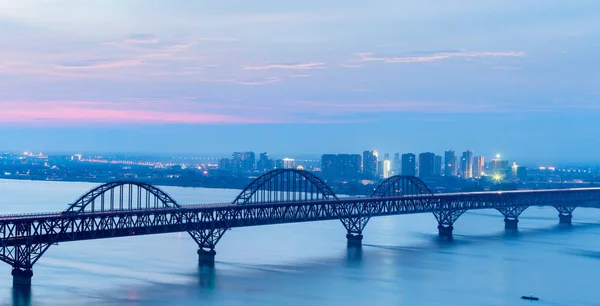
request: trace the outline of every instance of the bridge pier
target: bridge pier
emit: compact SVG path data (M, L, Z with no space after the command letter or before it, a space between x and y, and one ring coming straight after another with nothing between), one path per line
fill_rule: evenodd
M347 245L350 247L361 247L363 237L362 232L371 217L365 216L363 217L357 217L345 219L340 220L348 232L346 236L347 240Z
M361 247L362 245L363 234L353 234L349 233L346 235L347 241L347 245L350 247Z
M518 224L519 220L516 218L506 218L506 216L504 220L505 224L505 229L508 230L518 230Z
M564 225L572 225L572 214L567 214L559 213L559 224Z
M505 230L512 231L518 231L518 222L519 222L518 218L522 212L529 207L520 202L510 203L516 206L504 206L496 209L504 216Z
M210 267L214 266L215 262L216 251L213 250L215 249L208 250L208 251L201 248L197 251L198 257L198 261L200 266L210 266Z
M439 237L444 238L450 240L452 240L453 236L453 227L452 225L448 225L440 224L438 225Z
M31 286L31 281L33 274L33 273L31 269L23 269L15 267L14 267L11 273L13 277L13 286L18 286L27 287Z

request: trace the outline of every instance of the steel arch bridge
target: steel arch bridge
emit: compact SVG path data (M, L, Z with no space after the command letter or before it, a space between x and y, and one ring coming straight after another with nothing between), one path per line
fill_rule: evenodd
M66 209L64 213L102 212L107 211L116 211L157 208L170 207L181 207L172 197L170 197L167 193L156 187L147 183L131 181L116 181L103 184L94 188L81 196Z
M433 196L433 193L426 183L414 176L407 176L397 175L389 178L380 183L371 196L374 197L389 197L412 196L421 196L426 195ZM349 243L359 245L362 243L362 233L371 217L367 215L363 215L359 217L343 219L341 220L348 233L347 238Z
M236 198L232 203L240 205L264 203L281 202L311 201L318 200L332 200L338 198L325 182L315 175L307 171L292 169L278 169L266 173L262 175L249 184Z
M228 228L327 220L341 220L347 230L347 244L358 246L362 244L362 230L371 217L420 213L435 213L440 236L451 238L454 223L461 214L471 209L496 209L504 215L506 228L517 229L518 215L532 205L556 207L561 224L570 224L575 207L591 207L600 208L600 188L592 188L439 194L432 194L426 184L414 177L393 177L383 182L375 191L372 197L338 198L324 182L314 175L305 171L286 169L272 171L256 179L230 204L179 205L176 201L160 188L141 182L121 181L103 184L87 192L72 203L63 212L22 215L0 215L0 260L12 265L13 284L31 285L32 267L52 244L62 242L178 232L188 232L198 245L199 264L214 265L215 246Z
M375 190L372 195L374 197L402 196L419 195L433 195L432 191L427 184L420 179L414 176L407 176L397 175L389 178L382 182Z

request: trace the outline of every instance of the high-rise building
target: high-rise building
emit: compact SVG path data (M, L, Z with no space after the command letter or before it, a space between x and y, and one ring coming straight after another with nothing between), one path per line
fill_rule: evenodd
M384 156L384 160L379 161L378 169L378 173L379 177L386 179L390 177L391 169L391 163L389 159L389 154L385 154Z
M219 170L227 171L231 171L233 169L231 168L232 164L231 159L227 158L221 158L219 161L219 167L218 165Z
M250 172L255 170L256 166L255 156L254 152L234 152L232 155L232 171L237 172Z
M391 168L394 175L400 175L401 171L402 162L401 161L401 157L399 153L394 153L394 157Z
M483 156L476 156L475 158L474 156L473 169L473 176L476 177L481 177L484 172L485 163L484 158Z
M295 169L295 159L288 158L284 158L282 159L283 165L283 169Z
M463 151L461 159L461 176L464 178L472 178L473 176L473 155L472 151L468 150L464 151Z
M425 178L434 176L435 154L430 152L426 152L424 153L420 153L419 156L418 165L418 169L419 177L423 177Z
M322 157L321 164L323 176L328 179L355 179L359 178L361 171L361 155L357 154L323 154Z
M504 178L509 175L511 170L509 165L509 161L507 160L503 160L500 154L497 154L490 162L489 169L490 167L491 175L496 176L500 176L500 177Z
M407 154L402 154L402 161L401 174L405 176L416 176L416 158L415 154L409 153L405 153Z
M456 159L455 152L452 150L447 150L446 152L445 150L444 162L445 160L444 169L444 176L450 177L451 176L455 176L456 174Z
M442 174L442 168L443 164L442 160L442 156L438 155L435 155L434 162L434 176L441 176Z
M364 151L363 154L363 174L368 177L370 178L374 178L377 176L378 170L377 172L378 160L378 155L377 151Z
M266 172L274 169L274 162L271 158L270 160L267 152L263 152L262 154L261 152L259 159L257 163L257 170L261 171L262 172Z

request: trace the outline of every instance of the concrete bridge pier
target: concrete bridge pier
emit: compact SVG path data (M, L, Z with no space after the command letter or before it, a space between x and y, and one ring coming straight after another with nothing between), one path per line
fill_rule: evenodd
M204 266L213 267L215 263L215 259L216 253L215 249L205 250L201 248L197 251L198 257L198 261L200 266Z
M31 269L23 269L15 267L13 267L13 269L11 273L13 277L13 286L16 286L27 287L31 286L31 281L33 274L33 273Z
M510 231L518 231L518 222L519 222L518 218L522 212L528 208L528 206L517 203L512 203L518 205L512 206L505 206L497 209L504 217L505 226L505 230Z
M511 218L505 217L504 221L505 223L505 229L507 230L511 230L515 231L518 230L518 224L519 220L516 218Z
M567 214L559 213L559 224L562 225L572 225L572 214Z
M355 234L349 233L346 235L347 241L347 245L350 247L361 247L362 245L363 234Z
M439 237L444 238L450 240L452 240L453 236L453 227L454 226L450 225L439 224L438 227Z

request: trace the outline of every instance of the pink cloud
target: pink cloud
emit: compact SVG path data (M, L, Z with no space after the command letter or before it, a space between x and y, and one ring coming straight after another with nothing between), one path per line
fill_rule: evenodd
M61 69L71 70L94 69L101 69L123 67L138 66L142 64L142 61L138 60L125 60L121 61L96 61L76 63L66 64L62 64L56 65L56 68Z
M24 103L14 102L10 103L6 102L0 103L0 123L19 123L60 124L92 124L96 123L107 124L242 124L273 123L277 121L266 118L205 113L192 111L180 112L141 109L132 104L127 104L128 108L124 108L116 103L66 101L68 102L36 102Z
M273 83L281 82L282 80L278 78L268 78L259 80L242 81L238 81L236 82L237 84L248 85L263 85Z
M321 69L325 68L325 64L318 62L313 62L309 63L289 64L275 64L260 66L245 66L243 70L259 70L280 69L304 70L317 69Z

